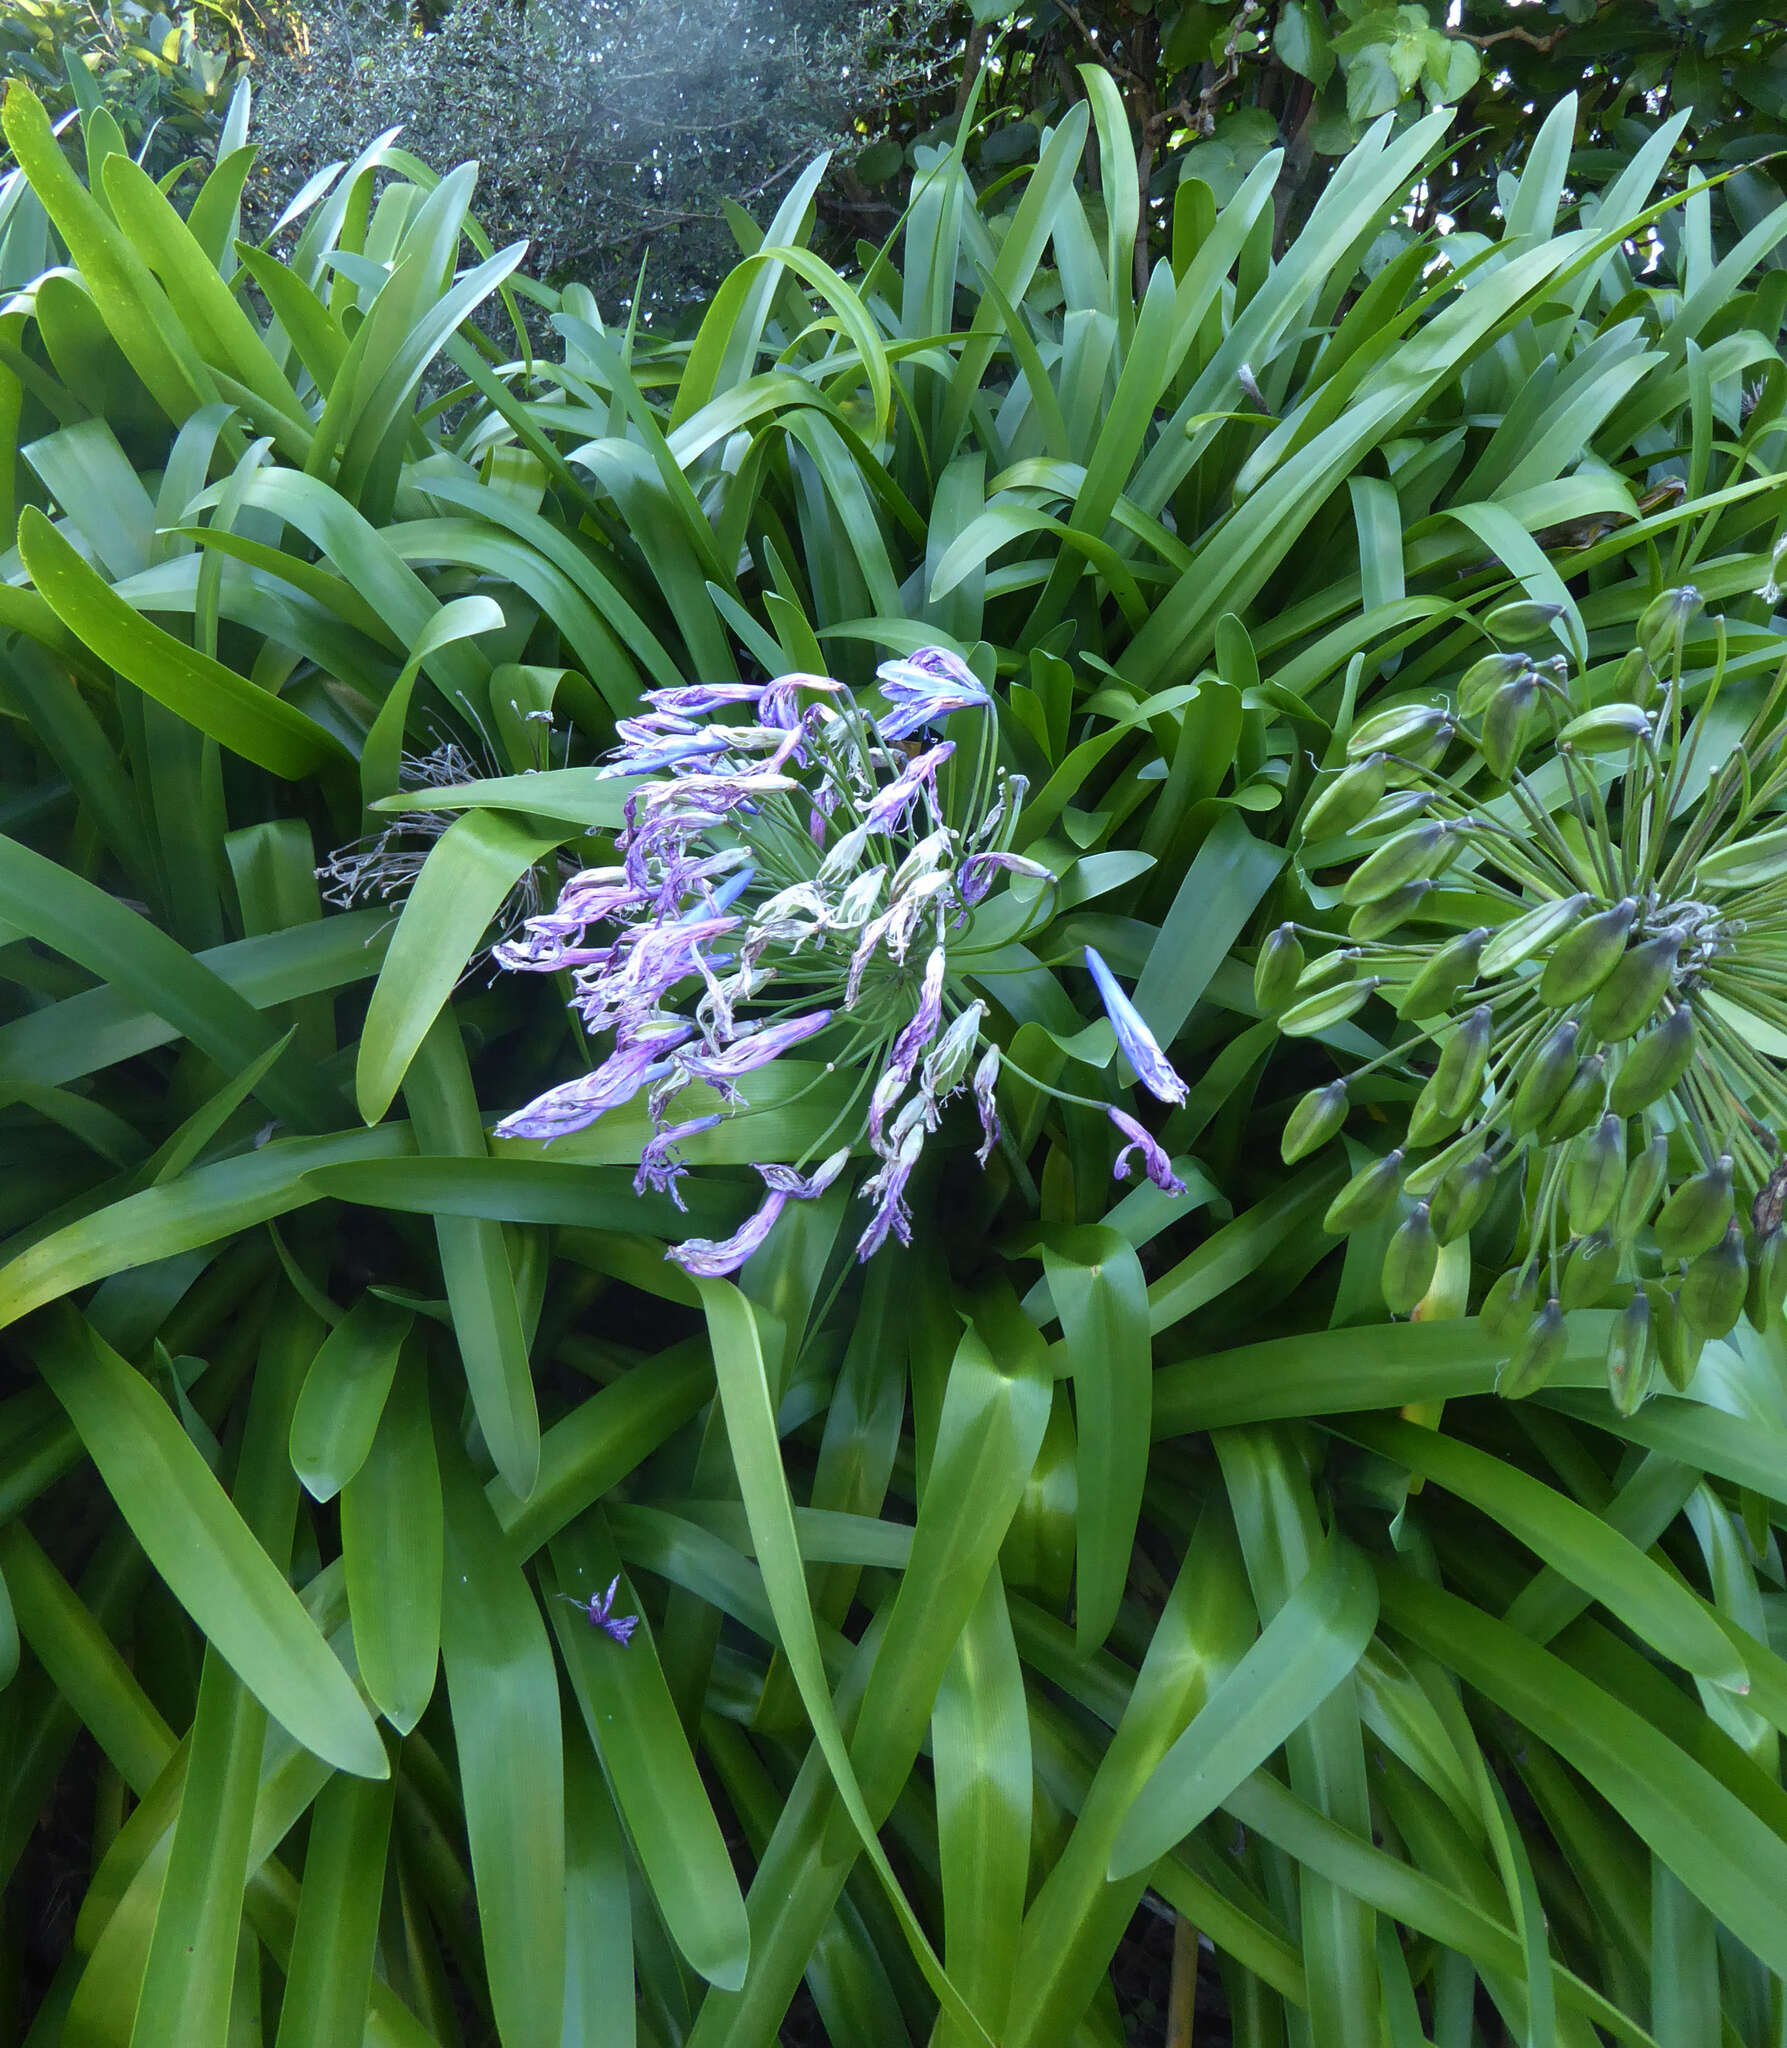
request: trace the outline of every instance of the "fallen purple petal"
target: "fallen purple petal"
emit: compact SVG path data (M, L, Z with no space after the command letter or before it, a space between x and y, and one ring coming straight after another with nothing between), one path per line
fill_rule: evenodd
M1185 1183L1174 1173L1166 1152L1138 1121L1114 1105L1106 1111L1112 1123L1127 1141L1114 1162L1113 1174L1116 1179L1128 1179L1130 1171L1129 1162L1132 1154L1140 1152L1147 1178L1165 1193L1175 1196L1185 1194Z

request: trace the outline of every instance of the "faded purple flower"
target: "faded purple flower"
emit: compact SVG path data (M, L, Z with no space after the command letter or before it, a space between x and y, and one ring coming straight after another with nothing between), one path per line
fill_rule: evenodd
M725 1049L710 1054L681 1053L675 1063L687 1076L729 1090L729 1084L748 1073L768 1065L796 1045L828 1026L833 1014L829 1009L765 1025L735 1037Z
M834 1152L809 1175L803 1176L788 1166L775 1164L760 1165L756 1168L771 1190L796 1199L815 1199L833 1184L848 1162L849 1152L847 1147Z
M985 851L969 855L956 875L956 892L961 902L968 907L976 906L984 899L999 871L1047 881L1053 879L1053 871L1040 862L1009 852Z
M901 1090L909 1083L920 1058L941 1027L941 997L947 958L943 947L937 945L929 955L923 977L918 1006L892 1045L882 1085ZM881 1120L872 1104L870 1118L870 1141L879 1145L882 1135Z
M800 691L805 690L837 695L843 687L832 678L801 672L794 672L777 679L766 687L761 701L760 716L764 725L795 729L807 715L800 711L796 701Z
M654 689L644 692L645 700L659 710L689 717L702 717L723 706L742 703L757 703L765 688L762 684L721 683L688 685Z
M978 1161L984 1168L1000 1135L1000 1125L995 1103L995 1088L1001 1064L1001 1054L997 1043L989 1046L974 1070L972 1087L982 1127L983 1142L976 1154Z
M772 1190L761 1205L731 1237L721 1240L693 1238L668 1248L665 1256L695 1276L723 1278L737 1271L763 1245L790 1196Z
M764 1202L730 1238L723 1240L691 1239L667 1249L666 1257L702 1277L724 1277L738 1270L763 1245L788 1201L814 1199L833 1183L849 1160L848 1147L834 1153L809 1175L803 1176L791 1167L774 1164L757 1166L769 1190Z
M919 795L928 789L934 800L936 773L955 751L954 742L943 741L911 759L894 781L876 793L863 812L863 824L871 831L886 831L896 826Z
M690 759L710 756L726 751L730 743L723 733L660 738L656 744L627 749L595 772L598 779L650 774Z
M1121 1049L1140 1081L1158 1099L1173 1106L1183 1102L1188 1094L1187 1084L1173 1068L1129 997L1123 992L1107 964L1093 947L1084 948L1084 957Z
M903 1134L898 1146L879 1171L863 1184L861 1194L876 1204L871 1220L859 1239L856 1250L859 1261L872 1256L892 1233L903 1245L911 1242L910 1211L905 1199L905 1189L924 1145L925 1133L923 1122L917 1119Z
M679 1210L687 1210L677 1182L688 1169L674 1149L687 1139L717 1127L722 1119L717 1113L691 1119L658 1132L645 1144L633 1186L636 1195L644 1195L648 1190L668 1194Z
M1185 1183L1173 1173L1168 1155L1150 1133L1133 1117L1113 1106L1106 1110L1110 1120L1127 1141L1114 1162L1113 1174L1116 1179L1128 1179L1130 1170L1129 1161L1132 1153L1140 1152L1147 1177L1157 1188L1172 1196L1184 1195Z
M693 1036L693 1027L679 1023L659 1035L640 1040L616 1052L592 1072L550 1090L494 1126L494 1137L550 1140L587 1127L611 1109L632 1099L645 1085L671 1071L664 1055Z
M638 1615L615 1616L612 1611L619 1584L617 1575L602 1594L591 1594L587 1600L561 1593L557 1597L579 1607L592 1627L599 1628L619 1645L626 1647L638 1625Z
M992 698L961 659L941 648L926 647L907 658L883 663L876 672L892 709L878 723L879 736L888 743L897 742L961 709L990 709Z

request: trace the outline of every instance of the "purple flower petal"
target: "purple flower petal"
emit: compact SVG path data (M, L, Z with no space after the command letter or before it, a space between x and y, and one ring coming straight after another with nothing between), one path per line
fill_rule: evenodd
M1129 1161L1132 1153L1140 1151L1147 1178L1165 1193L1176 1196L1185 1194L1185 1183L1175 1175L1166 1152L1137 1120L1114 1106L1106 1111L1112 1123L1128 1141L1118 1155L1113 1167L1113 1176L1118 1179L1128 1179L1130 1170Z
M1188 1094L1187 1085L1173 1068L1137 1010L1097 951L1088 945L1084 957L1121 1049L1140 1081L1158 1099L1173 1106L1183 1102Z

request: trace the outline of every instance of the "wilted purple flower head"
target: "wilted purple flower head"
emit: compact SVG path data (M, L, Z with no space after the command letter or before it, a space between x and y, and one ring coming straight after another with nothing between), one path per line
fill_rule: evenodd
M643 1096L652 1134L642 1141L636 1189L680 1196L678 1144L749 1108L753 1077L798 1054L812 1086L834 1072L847 1082L835 1120L802 1161L760 1164L764 1199L729 1238L685 1240L667 1255L698 1276L734 1273L763 1245L788 1202L817 1199L862 1151L875 1161L858 1192L872 1207L857 1250L865 1259L890 1236L910 1240L909 1183L946 1102L971 1092L981 1120L983 1166L1000 1134L994 1095L1002 1058L987 1029L989 1003L970 989L981 908L1015 874L1040 883L1016 919L1001 914L998 946L1054 915L1053 870L1012 851L1025 785L999 767L991 698L956 655L927 648L878 672L892 708L878 723L833 678L793 673L764 684L691 685L652 692L600 774L644 778L628 793L613 866L588 870L502 954L506 967L571 973L574 1007L592 1035L612 1036L612 1048L592 1073L554 1089L498 1125L498 1135L551 1138ZM959 712L983 712L953 738L921 743L908 737Z

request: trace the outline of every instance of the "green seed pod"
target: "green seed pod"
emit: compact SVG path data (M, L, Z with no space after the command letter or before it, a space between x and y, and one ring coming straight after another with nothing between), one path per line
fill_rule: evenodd
M1432 880L1423 879L1408 883L1376 901L1362 904L1354 910L1347 927L1349 937L1363 943L1371 943L1384 939L1417 914L1422 904L1436 886Z
M1412 1148L1425 1149L1441 1143L1457 1130L1465 1114L1464 1107L1448 1107L1437 1071L1424 1085L1410 1111L1407 1125L1406 1142Z
M1598 1119L1606 1107L1605 1056L1597 1052L1582 1060L1556 1105L1539 1131L1545 1143L1560 1143L1578 1135Z
M1382 749L1406 755L1442 736L1449 741L1452 729L1450 713L1442 707L1405 703L1375 714L1354 728L1345 745L1349 760L1356 760Z
M1397 1191L1404 1155L1399 1148L1361 1169L1334 1198L1324 1216L1323 1227L1331 1235L1343 1235L1372 1223L1387 1210Z
M1480 1127L1467 1132L1439 1151L1435 1152L1405 1173L1403 1188L1411 1200L1427 1200L1434 1196L1440 1185L1453 1170L1462 1167L1484 1150L1488 1135Z
M1617 1044L1635 1035L1651 1017L1671 984L1683 936L1673 929L1657 934L1625 952L1591 999L1587 1020L1591 1033L1605 1044Z
M1680 1289L1681 1314L1690 1329L1705 1340L1726 1336L1735 1326L1744 1308L1749 1274L1740 1228L1733 1219L1716 1245L1694 1258L1685 1270Z
M1482 717L1477 748L1494 776L1501 781L1513 774L1533 729L1537 704L1538 682L1530 673L1503 685L1492 697Z
M1651 730L1650 718L1637 704L1610 702L1583 713L1567 722L1558 735L1558 744L1580 754L1619 753L1627 751Z
M1456 836L1455 828L1448 824L1429 821L1406 828L1374 851L1348 878L1341 891L1341 901L1350 906L1369 904L1387 897L1406 884L1434 874L1443 865Z
M1460 1120L1478 1099L1492 1040L1493 1015L1489 1005L1480 1005L1465 1017L1443 1046L1433 1077L1438 1108Z
M1609 1235L1603 1232L1579 1240L1566 1263L1559 1288L1559 1297L1565 1311L1598 1306L1617 1283L1621 1261L1620 1251Z
M1625 1126L1619 1117L1606 1113L1593 1130L1580 1138L1574 1148L1567 1183L1567 1205L1570 1228L1584 1236L1602 1229L1612 1220L1626 1181Z
M1577 1068L1576 1044L1581 1027L1572 1019L1557 1027L1542 1043L1514 1094L1509 1116L1509 1128L1518 1136L1534 1129L1557 1107Z
M1632 1240L1646 1224L1667 1177L1668 1149L1666 1138L1658 1134L1633 1163L1626 1175L1613 1226L1614 1236L1624 1243Z
M1778 880L1787 873L1787 829L1753 835L1715 849L1701 858L1694 871L1695 890L1723 892L1743 889Z
M1639 908L1636 899L1628 896L1608 909L1583 920L1557 941L1540 978L1539 999L1547 1008L1564 1009L1590 994L1612 973L1624 953L1626 938Z
M1535 1270L1504 1272L1490 1288L1479 1312L1479 1322L1484 1334L1496 1343L1511 1343L1518 1332L1524 1331L1538 1305L1538 1277Z
M1697 1047L1693 1013L1688 1003L1680 1000L1662 1023L1631 1047L1611 1087L1609 1098L1612 1109L1623 1116L1636 1114L1661 1099L1682 1079L1693 1059Z
M1286 1006L1293 998L1298 978L1306 963L1305 954L1293 924L1286 922L1272 931L1260 947L1255 966L1254 993L1262 1015L1269 1016Z
M1672 652L1678 629L1703 606L1704 601L1693 586L1683 586L1662 592L1647 606L1638 623L1638 638L1641 649L1652 662L1659 661Z
M1750 1265L1750 1275L1746 1293L1745 1314L1758 1333L1766 1334L1779 1323L1783 1300L1787 1298L1787 1231L1778 1223L1756 1243Z
M1299 998L1310 996L1352 980L1356 972L1360 956L1357 949L1347 948L1328 952L1317 957L1301 970L1294 985L1294 993Z
M1564 616L1565 606L1527 599L1516 599L1498 605L1485 616L1482 622L1485 628L1495 639L1506 642L1531 640L1544 633L1555 620Z
M1457 993L1476 978L1477 966L1490 933L1486 927L1478 927L1447 942L1425 963L1396 1004L1398 1015L1409 1020L1435 1015L1449 1008Z
M1384 796L1388 783L1388 755L1378 752L1343 771L1310 805L1302 821L1301 836L1307 842L1346 834L1371 815Z
M1525 673L1530 665L1523 654L1503 652L1485 656L1471 666L1459 680L1456 693L1457 708L1461 716L1474 717L1479 715L1497 689Z
M1675 1292L1661 1287L1646 1288L1651 1303L1653 1333L1660 1364L1671 1386L1679 1393L1684 1393L1692 1381L1705 1341L1689 1327L1683 1315L1679 1298Z
M1497 1182L1500 1167L1488 1154L1480 1154L1449 1171L1430 1200L1430 1220L1436 1237L1443 1246L1468 1233L1487 1209Z
M1562 1361L1566 1346L1566 1327L1560 1302L1553 1296L1535 1313L1497 1379L1496 1390L1505 1399L1522 1399L1539 1390L1549 1381Z
M1606 1370L1609 1393L1617 1413L1625 1417L1634 1413L1647 1396L1655 1369L1656 1355L1649 1298L1642 1289L1635 1289L1631 1300L1613 1321L1606 1354Z
M1382 836L1400 828L1427 810L1433 802L1433 793L1420 787L1397 788L1393 787L1373 813L1368 827L1359 828L1362 833L1368 829L1374 835ZM1392 763L1392 779L1400 771L1398 764Z
M1569 897L1553 900L1515 918L1497 930L1483 949L1479 969L1479 978L1490 981L1541 950L1561 932L1575 924L1592 900L1586 892L1579 892Z
M1349 1107L1347 1084L1342 1080L1336 1080L1325 1087L1313 1089L1300 1099L1287 1119L1281 1143L1282 1156L1286 1164L1293 1164L1326 1143L1343 1125Z
M1655 673L1642 648L1633 647L1623 659L1615 677L1612 694L1617 699L1634 703L1641 708L1648 707L1656 693Z
M1658 1249L1665 1259L1692 1259L1711 1249L1723 1236L1733 1214L1733 1160L1725 1154L1710 1168L1690 1178L1674 1191L1657 1216L1653 1228Z
M1418 1204L1391 1237L1381 1269L1381 1286L1384 1302L1392 1315L1408 1315L1426 1294L1433 1281L1440 1245L1430 1222L1428 1204Z
M1347 983L1298 1001L1278 1019L1280 1032L1290 1036L1306 1036L1321 1032L1354 1015L1364 1004L1380 984L1375 976Z

